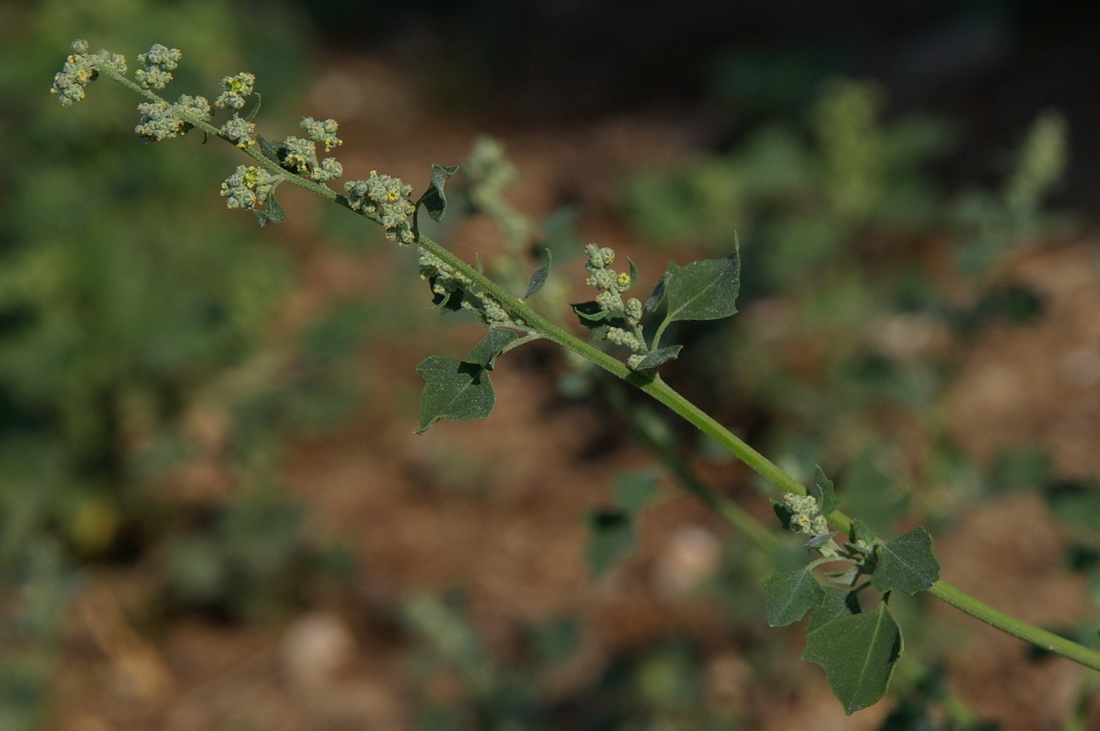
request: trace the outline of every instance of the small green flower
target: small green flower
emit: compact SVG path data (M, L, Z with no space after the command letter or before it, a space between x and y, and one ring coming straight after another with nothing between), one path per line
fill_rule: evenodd
M158 43L151 46L146 53L138 54L137 61L145 67L136 70L134 75L138 82L143 88L162 89L172 80L173 76L171 72L176 69L182 57L182 53L179 49L167 47Z
M252 73L242 72L232 76L223 77L221 84L224 90L214 101L214 106L223 109L241 110L246 102L246 98L253 93L256 78Z
M100 68L107 68L119 74L126 74L126 62L124 57L118 54L112 54L102 49L94 53L90 53L88 43L83 40L75 40L70 47L75 52L68 56L62 70L55 75L51 89L51 93L58 97L60 103L64 106L69 106L85 98L85 87L98 77Z
M412 192L411 186L402 182L399 178L371 171L368 180L348 181L344 187L349 195L349 206L354 210L364 213L378 221L384 226L386 236L402 245L413 243L416 238L412 228L410 217L415 213L415 206L409 198Z
M310 140L324 144L326 153L334 148L343 144L343 141L336 136L338 128L338 124L335 120L330 118L320 122L311 117L305 117L300 121L300 126L307 131Z
M226 198L227 207L233 209L238 208L253 210L258 206L267 202L280 179L257 166L242 166L237 167L236 171L223 182L221 188L221 195Z
M247 120L235 115L221 126L219 131L224 138L234 143L239 148L243 149L255 144L255 125Z

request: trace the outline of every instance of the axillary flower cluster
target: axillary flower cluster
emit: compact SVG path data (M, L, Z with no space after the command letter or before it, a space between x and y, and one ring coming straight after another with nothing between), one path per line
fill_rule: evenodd
M632 367L636 366L649 351L642 329L643 303L635 297L623 298L623 293L633 285L638 275L632 263L630 272L618 272L609 266L615 261L615 251L609 247L602 247L590 243L585 249L587 260L585 266L589 273L585 283L600 290L595 300L599 308L598 318L609 325L603 336L610 342L630 349L632 353L627 362Z
M137 56L138 67L128 79L126 58L104 50L92 52L85 40L76 40L61 71L55 75L51 91L65 107L85 98L87 85L104 74L142 94L149 100L138 105L139 119L134 132L150 142L179 137L196 128L223 139L248 152L261 165L242 165L220 185L227 207L255 211L262 221L275 220L274 211L280 211L274 197L276 186L293 176L319 187L343 176L343 165L333 157L319 157L317 147L322 144L326 153L343 144L336 120L305 117L299 122L306 136L288 136L280 142L267 141L258 135L252 119L259 107L259 96L255 91L256 77L246 71L221 79L221 91L211 102L204 96L182 95L173 103L156 94L170 83L183 57L181 50L156 44ZM416 242L412 217L415 212L410 186L395 178L372 171L368 179L348 181L344 186L349 207L381 223L388 238L403 245ZM218 110L229 113L229 117L217 128L211 123ZM247 114L241 114L254 94L257 102Z

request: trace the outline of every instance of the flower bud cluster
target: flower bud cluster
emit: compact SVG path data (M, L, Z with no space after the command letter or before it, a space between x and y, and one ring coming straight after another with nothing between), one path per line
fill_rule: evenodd
M632 297L623 300L623 293L633 285L632 274L617 272L609 266L615 259L615 251L608 247L601 247L590 243L585 249L587 260L585 265L589 273L585 283L602 291L594 299L608 319L617 320L624 326L613 325L608 328L605 337L610 342L628 348L635 354L631 359L638 363L649 348L645 341L641 325L643 310L642 301Z
M293 136L287 137L282 144L286 151L281 163L287 168L316 182L323 182L341 177L343 173L342 165L332 156L319 161L316 150L316 143L324 143L326 153L343 142L335 135L339 124L331 118L319 123L311 117L306 117L299 123L309 133L309 140Z
M135 70L134 75L137 81L143 88L160 90L165 88L173 78L172 71L176 69L182 57L182 53L179 49L167 47L158 43L150 47L148 51L137 55L138 63L144 67Z
M488 293L471 290L472 281L461 273L451 268L443 261L423 248L419 251L419 273L421 278L429 281L437 302L458 301L460 308L474 314L486 327L525 329L525 322L514 317L498 300Z
M416 238L410 218L416 209L410 198L413 189L398 178L372 171L368 179L347 182L344 187L349 195L349 205L352 209L363 213L382 224L386 237L402 245L406 245L415 242Z
M91 54L85 40L75 40L71 46L73 53L68 56L62 70L55 75L51 89L51 93L58 97L60 103L64 106L69 106L84 99L86 86L97 78L99 68L108 68L120 74L124 74L127 68L125 58L118 54L112 54L103 49Z
M242 72L232 76L222 77L221 85L224 90L214 101L214 106L221 109L234 110L239 111L245 106L247 97L253 94L256 78L252 73Z
M208 121L213 116L208 100L201 96L181 95L175 104L171 104L163 101L142 103L137 106L141 116L134 130L138 135L150 141L161 141L186 134L194 126L192 120Z
M798 495L791 492L784 495L784 501L790 511L789 525L791 530L816 538L830 534L830 528L826 517L821 514L817 499L811 495ZM840 551L831 540L814 546L823 557L834 557L840 555Z
M252 210L268 201L279 181L278 177L257 166L242 166L237 167L236 172L223 182L221 188L221 195L226 198L226 204L229 209L238 208Z
M311 117L306 117L301 120L300 125L307 132L309 139L315 142L323 143L325 147L325 152L329 152L334 148L343 144L342 140L336 136L338 129L338 124L335 120L330 118L322 121L318 121Z

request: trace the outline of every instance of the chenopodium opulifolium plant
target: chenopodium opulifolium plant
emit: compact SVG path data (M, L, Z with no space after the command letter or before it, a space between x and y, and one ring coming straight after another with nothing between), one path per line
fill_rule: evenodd
M129 79L124 58L77 41L61 72L54 77L53 91L65 107L84 98L87 85L103 74L144 96L136 133L153 142L185 135L194 128L233 144L254 161L237 169L221 186L228 207L251 210L262 224L286 218L274 194L285 181L306 189L382 225L387 237L400 245L418 247L420 276L428 283L434 304L441 310L469 312L486 326L489 334L462 359L431 355L417 367L426 382L420 404L422 434L440 419L462 421L489 416L495 401L490 375L499 356L531 340L549 339L642 390L730 451L773 485L781 496L772 506L784 529L809 536L804 549L818 556L800 571L776 573L766 581L768 623L779 627L809 617L805 659L821 666L833 691L849 714L877 702L886 694L894 668L904 649L901 631L888 609L893 594L927 592L990 625L1100 671L1100 653L1009 616L942 582L928 532L919 527L893 540L881 540L867 526L840 511L833 485L820 470L808 489L666 384L657 369L680 354L681 345L661 345L663 334L676 321L723 319L734 314L741 279L737 246L729 257L679 265L670 262L645 302L628 294L640 275L629 259L627 272L614 269L615 251L591 243L586 249L587 284L597 291L593 299L572 308L595 338L627 350L623 361L571 334L527 306L550 275L550 257L534 272L522 297L513 294L484 272L420 233L417 222L421 209L436 221L446 213L445 183L457 167L434 165L427 191L414 200L411 185L372 170L366 179L347 181L342 195L327 185L344 173L335 158L318 159L317 144L328 152L341 144L335 120L302 119L306 137L289 136L277 143L258 135L252 122L258 103L245 115L240 114L255 93L255 77L248 72L222 78L221 92L211 105L204 97L183 95L172 103L155 93L167 85L183 54L158 44L137 58L141 68ZM703 486L691 489L738 527L751 520ZM648 336L645 320L663 308L663 318ZM219 127L212 124L215 111L229 115Z

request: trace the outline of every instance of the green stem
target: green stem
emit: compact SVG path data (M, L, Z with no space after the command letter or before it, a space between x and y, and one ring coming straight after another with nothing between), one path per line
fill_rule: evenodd
M927 591L934 596L979 620L1010 635L1043 649L1060 655L1095 670L1100 670L1100 653L1056 634L1013 617L938 579Z
M782 493L806 494L806 488L784 471L672 388L657 375L648 376L632 370L619 360L575 337L553 323L540 316L452 253L422 235L416 243L458 270L545 337L574 352L640 389L725 447ZM985 623L1027 642L1075 661L1086 667L1100 670L1100 653L1084 646L1008 615L941 581L937 581L928 590L932 595ZM828 516L831 525L844 534L849 534L853 520L839 510Z

